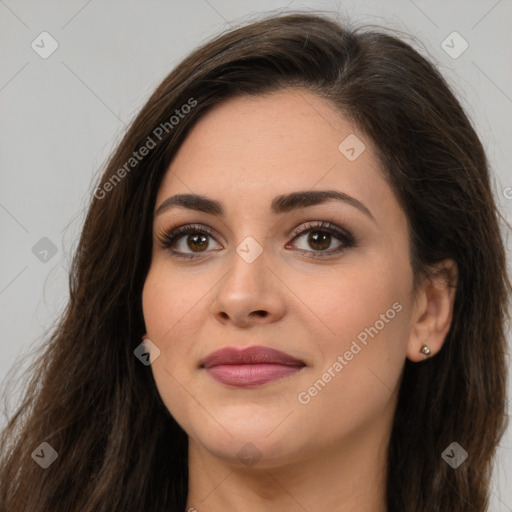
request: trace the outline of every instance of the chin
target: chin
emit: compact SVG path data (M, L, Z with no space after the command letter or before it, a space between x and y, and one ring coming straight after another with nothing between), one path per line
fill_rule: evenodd
M213 455L238 468L243 467L256 470L261 469L268 469L285 466L294 462L298 459L302 451L292 439L278 436L271 440L267 433L247 433L243 435L232 438L225 433L219 438L208 434L195 439L196 443Z

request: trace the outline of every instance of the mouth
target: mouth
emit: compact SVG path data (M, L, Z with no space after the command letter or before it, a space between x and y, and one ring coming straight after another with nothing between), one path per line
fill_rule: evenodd
M224 348L214 352L205 358L199 367L205 370L214 380L230 386L239 387L255 387L293 375L306 366L304 362L295 358L288 354L268 347L255 346L242 349L231 347Z

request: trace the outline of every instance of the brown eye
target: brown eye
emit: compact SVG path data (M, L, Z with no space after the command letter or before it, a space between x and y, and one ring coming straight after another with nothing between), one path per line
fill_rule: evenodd
M295 248L304 254L313 257L319 257L332 255L340 252L348 248L355 246L355 239L349 232L329 222L323 221L315 223L310 223L300 229L292 241L293 243L287 244L286 248ZM337 244L333 248L332 244L337 241Z
M331 242L331 236L329 233L321 231L310 231L308 238L308 243L313 249L318 250L324 250L328 248Z
M159 243L160 247L170 250L171 254L178 257L193 258L195 254L205 253L210 246L210 239L214 240L214 233L205 227L190 225L180 227L158 236ZM216 249L223 248L216 242L217 246Z
M322 252L331 249L336 249L341 245L343 245L343 240L340 242L340 235L334 236L329 232L324 230L314 229L302 233L294 239L297 240L303 240L299 243L295 242L294 245L299 249L305 252ZM338 241L338 245L334 247L330 246L337 237Z
M291 243L286 245L285 249L294 249L313 258L333 255L351 247L355 246L355 240L349 232L329 222L322 221L303 226L295 235ZM205 226L199 225L186 225L174 229L158 236L159 246L170 251L172 256L184 258L194 258L211 251L222 249L221 245L216 242L214 232ZM305 240L297 245L296 240L300 240ZM211 241L217 245L211 248ZM332 246L337 240L337 245Z
M208 247L208 237L204 235L200 234L195 234L193 235L188 235L186 238L186 243L188 248L195 252L201 252Z

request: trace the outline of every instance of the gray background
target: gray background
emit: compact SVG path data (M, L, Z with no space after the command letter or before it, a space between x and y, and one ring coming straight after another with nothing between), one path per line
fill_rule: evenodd
M97 175L131 120L163 77L191 50L228 27L256 18L258 14L275 10L316 9L339 13L357 23L366 22L404 31L421 41L414 47L434 61L457 92L486 147L494 173L496 196L506 218L512 219L511 133L512 129L511 0L448 1L425 1L417 0L321 2L193 0L189 1L146 2L91 0L61 2L0 0L0 42L2 50L0 65L0 175L0 227L1 231L0 304L2 335L0 342L0 379L3 394L7 371L17 377L30 361L29 350L38 347L68 301L68 269ZM512 511L512 444L510 428L501 443L493 484L492 511ZM60 46L45 60L30 47L42 32L48 32ZM456 59L443 49L442 42L456 30L470 46ZM18 392L11 388L9 414L18 401ZM460 41L448 39L452 53L462 48ZM0 429L6 422L0 409Z

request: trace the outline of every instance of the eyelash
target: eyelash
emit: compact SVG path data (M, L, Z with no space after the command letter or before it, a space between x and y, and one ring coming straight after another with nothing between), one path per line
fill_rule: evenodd
M313 231L326 232L338 239L342 244L338 248L328 251L309 251L301 249L297 250L303 254L307 254L310 258L315 258L334 255L355 246L355 238L347 231L330 222L324 221L313 222L307 223L299 229L294 232L292 241L301 236ZM183 235L190 234L200 234L214 238L214 233L211 229L203 225L191 224L178 227L158 235L159 246L163 249L169 249L173 257L188 259L193 259L198 258L207 251L200 253L183 253L171 249L172 245Z

